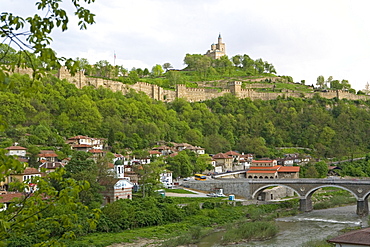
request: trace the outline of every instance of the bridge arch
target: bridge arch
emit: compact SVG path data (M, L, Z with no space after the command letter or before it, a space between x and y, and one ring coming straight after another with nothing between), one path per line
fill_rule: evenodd
M361 199L365 200L369 200L368 199L370 195L370 191L368 191L368 192L364 194L364 195Z
M369 214L368 198L370 197L370 180L344 179L278 179L274 181L267 179L251 179L247 182L250 184L250 192L252 199L263 190L269 187L278 186L283 186L290 189L299 195L300 199L300 211L306 212L314 210L313 209L311 197L318 189L326 187L335 187L340 189L345 190L353 194L357 201L357 205L356 214L364 216Z
M272 184L274 183L263 186L259 188L255 191L254 191L252 195L252 199L261 192L265 189L271 187L280 186L285 187L292 190L300 196L302 196L296 189L289 186L290 185L280 184Z
M311 197L315 192L321 188L324 188L333 187L345 190L351 193L356 199L357 200L359 200L358 196L354 191L342 186L338 185L329 184L327 185L320 185L308 191L307 192L305 196L305 198L311 198ZM369 192L370 194L370 191Z

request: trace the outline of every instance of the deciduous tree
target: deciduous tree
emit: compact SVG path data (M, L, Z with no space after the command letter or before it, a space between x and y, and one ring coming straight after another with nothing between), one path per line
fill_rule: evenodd
M321 75L317 78L317 82L316 85L320 88L324 88L325 86L325 80L323 76Z
M157 77L162 75L164 71L163 70L162 66L158 64L152 67L152 72L151 72L153 76Z
M7 12L0 13L0 36L3 40L2 43L6 42L19 48L22 52L18 54L17 59L8 64L12 70L17 66L23 66L22 61L22 55L28 56L27 50L30 48L45 67L38 67L33 64L30 66L35 70L34 77L38 75L38 72L55 67L60 67L63 61L73 73L78 70L78 63L73 61L72 59L58 58L56 54L50 47L52 40L51 35L55 28L59 28L62 32L68 29L69 20L67 12L68 7L64 9L61 7L60 0L40 0L35 3L37 9L43 13L26 17ZM80 2L86 2L88 5L96 0L72 0L72 5L75 10L74 14L77 18L80 29L86 29L87 25L94 23L94 14L90 12L87 8L83 7ZM5 77L4 70L9 68L2 66L0 73L0 81L4 81Z
M166 70L167 73L168 69L173 68L173 66L171 64L167 62L168 63L164 63L162 67Z

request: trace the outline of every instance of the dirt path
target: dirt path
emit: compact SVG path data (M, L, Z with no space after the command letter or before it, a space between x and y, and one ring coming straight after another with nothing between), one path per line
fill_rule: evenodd
M117 243L106 247L155 247L160 246L159 240L151 239L140 239L136 240L132 243Z

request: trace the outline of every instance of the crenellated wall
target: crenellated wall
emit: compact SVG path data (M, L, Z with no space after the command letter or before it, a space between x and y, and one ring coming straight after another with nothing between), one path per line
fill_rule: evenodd
M368 100L370 96L364 95L358 95L350 93L346 91L338 90L329 90L325 92L315 92L305 93L295 92L291 90L286 90L283 92L258 92L251 88L269 88L264 84L248 84L246 89L241 88L242 83L238 81L231 82L227 87L229 89L223 89L189 88L181 84L177 85L176 90L167 90L155 85L143 82L138 82L133 85L124 84L120 82L116 81L99 78L87 77L81 71L72 76L67 69L62 67L55 76L61 79L65 79L80 89L86 86L102 87L110 89L115 92L119 91L126 95L131 89L139 92L143 92L151 98L161 101L170 102L178 98L183 98L191 102L195 102L207 100L223 96L226 94L232 94L239 98L249 98L253 100L273 100L279 97L311 98L316 94L324 98L331 99L336 97L340 99L359 100ZM33 70L26 68L17 68L13 73L27 74L32 77ZM274 87L272 84L270 88Z

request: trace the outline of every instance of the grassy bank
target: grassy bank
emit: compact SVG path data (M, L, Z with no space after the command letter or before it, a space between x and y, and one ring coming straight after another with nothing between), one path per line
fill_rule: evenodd
M217 229L229 229L235 237L238 233L238 238L234 237L233 242L239 239L245 239L247 230L240 234L234 229L235 223L242 224L242 222L251 222L250 226L257 222L265 222L263 227L267 229L273 229L274 223L270 221L275 218L297 213L298 200L294 200L278 204L264 205L253 205L243 206L239 203L230 203L219 198L182 198L178 200L182 202L187 199L187 211L192 213L185 217L179 222L156 226L142 228L132 229L114 233L94 233L75 240L66 242L67 246L78 247L82 247L86 246L93 247L101 247L110 245L116 243L130 243L143 239L153 239L157 246L174 246L199 242L203 237ZM260 237L259 232L254 230L253 233ZM272 232L271 230L266 230Z
M349 192L342 189L337 188L333 187L327 187L321 189L313 194L312 198L314 211L315 210L324 209L338 207L353 204L357 203L356 202L356 200L354 196Z
M225 244L232 243L237 243L244 242L252 240L264 240L269 239L273 237L278 233L278 229L274 222L268 221L264 221L250 222L240 221L233 225L233 227L225 233L222 239L221 243Z
M216 231L223 231L223 244L260 239L267 239L275 236L278 231L275 225L274 219L294 215L298 213L298 199L294 199L287 201L274 204L250 205L244 206L239 202L232 202L219 198L193 198L179 197L170 199L166 208L162 210L162 214L172 213L166 210L175 210L175 206L180 213L177 222L160 224L155 226L127 228L116 232L100 233L89 234L77 240L70 240L65 244L68 246L79 246L100 247L107 246L117 243L134 243L143 239L150 240L153 246L160 246L167 247L198 243L204 237ZM313 196L314 208L319 209L326 208L353 203L353 198L345 191L335 188L327 188L316 192ZM330 246L324 240L306 243L306 247Z

